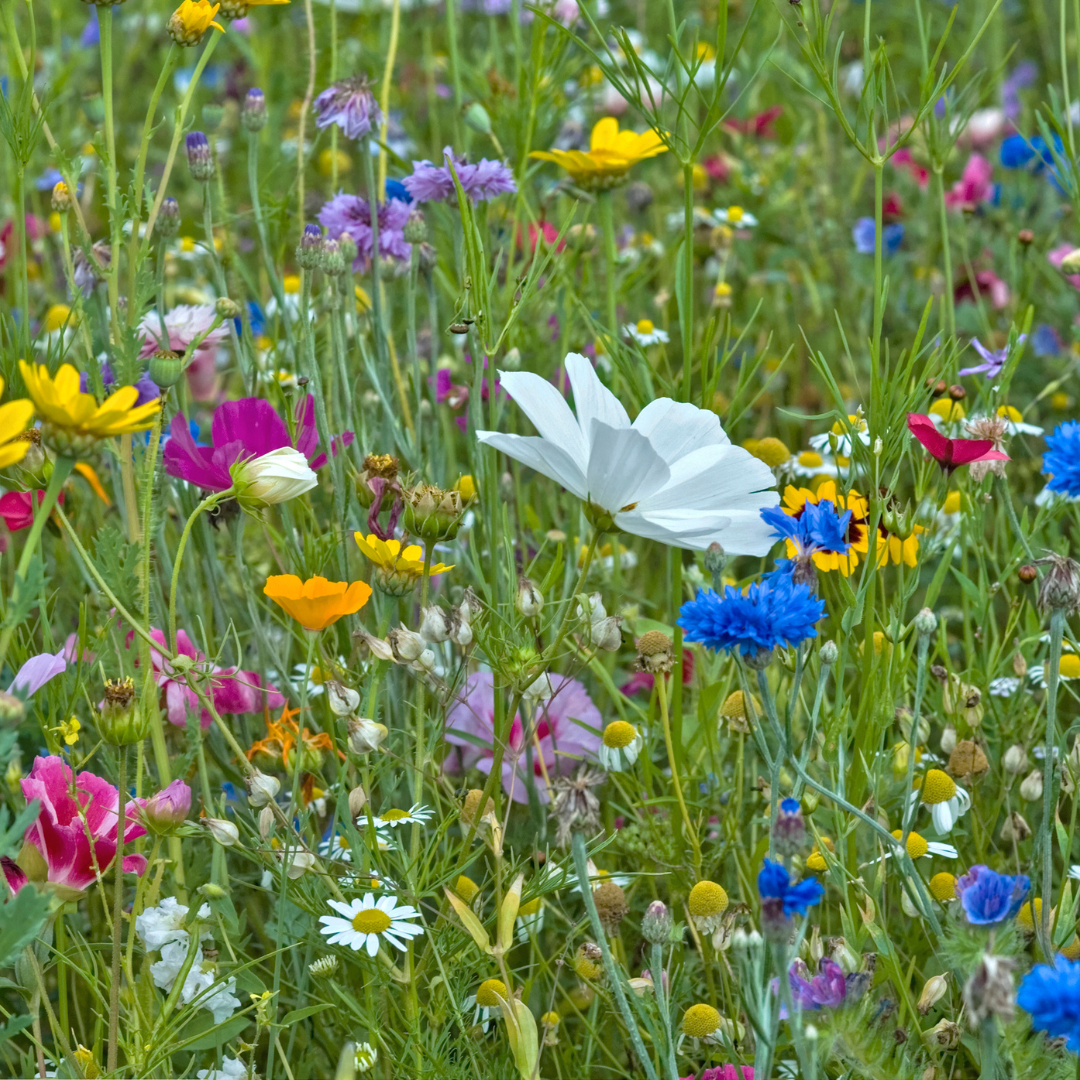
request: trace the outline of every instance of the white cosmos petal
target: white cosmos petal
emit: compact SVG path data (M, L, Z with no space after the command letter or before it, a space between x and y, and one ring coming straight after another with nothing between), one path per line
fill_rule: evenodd
M613 514L628 504L647 498L661 488L670 477L669 469L647 438L630 428L616 429L594 418L591 433L592 449L589 457L587 477L589 500Z
M660 512L648 513L636 509L615 515L615 522L622 530L667 544L687 547L693 550L705 550L732 521L729 517L716 515L705 517L696 513L681 514Z
M600 380L590 361L580 353L569 353L565 359L565 366L573 392L575 409L579 426L591 448L595 445L592 435L592 421L596 419L615 429L630 428L630 421L625 409L615 396Z
M379 936L370 932L367 936L366 945L366 949L369 956L374 957L377 955L379 947Z
M588 496L588 488L583 469L568 453L554 443L536 436L523 436L486 431L477 431L478 442L489 445L551 479L584 501ZM579 460L583 462L587 460L583 455Z
M676 402L668 398L661 398L651 402L643 408L634 421L633 427L648 437L662 457L670 463L697 449L708 446L730 444L716 414L687 403Z
M584 461L588 455L588 442L581 425L558 388L538 375L528 372L507 372L499 371L500 387L505 390L533 424L540 436L565 450L576 460Z
M699 508L706 513L721 504L726 515L729 510L746 509L757 511L764 506L774 505L779 496L769 488L776 482L772 470L764 463L741 448L718 445L696 449L670 465L670 477L664 487L648 498L640 500L640 509L644 512L666 510L689 510ZM762 523L763 535L771 530ZM771 493L774 501L767 499Z

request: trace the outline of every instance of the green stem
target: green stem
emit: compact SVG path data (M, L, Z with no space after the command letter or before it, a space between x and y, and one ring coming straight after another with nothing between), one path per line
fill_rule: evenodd
M598 199L598 210L604 246L605 274L606 321L613 342L619 339L616 299L616 246L611 191L600 192Z
M627 1028L634 1051L649 1080L658 1080L651 1057L647 1053L638 1026L627 999L623 983L623 973L615 964L592 895L592 884L588 875L586 846L583 832L574 832L572 840L572 853L580 890L583 898L593 934L601 951L603 965L609 986L615 999L618 1010Z
M876 160L874 163L875 231L874 274L873 351L871 361L876 371L879 362L882 324L884 307L882 294L883 276L883 180L884 160ZM870 2L867 0L866 13L869 19Z
M682 294L679 298L679 312L681 320L681 329L683 356L683 400L689 402L691 398L691 374L692 358L694 293L693 284L694 262L693 227L693 163L689 162L683 165L684 187L684 229L683 252L685 281Z
M1054 955L1050 935L1050 915L1053 902L1052 889L1053 859L1053 817L1056 800L1054 786L1054 754L1057 743L1057 704L1065 613L1063 608L1056 607L1052 610L1050 624L1050 651L1047 669L1046 728L1045 732L1042 817L1037 836L1037 845L1041 858L1041 892L1042 900L1040 922L1037 930L1044 957L1049 958Z
M107 283L110 307L110 321L114 347L119 347L120 341L119 320L119 229L120 217L117 194L118 185L113 104L113 6L99 7L99 40L102 75L102 93L104 109L104 129L106 148L106 171L110 242L110 264L107 270Z
M109 1028L109 1045L107 1061L107 1072L115 1075L118 1059L119 1019L119 1001L121 970L121 941L123 885L123 854L126 825L127 777L127 747L122 745L117 748L119 758L118 781L118 820L114 866L114 887L113 904Z
M666 676L662 672L656 676L657 695L663 731L673 785L679 805L686 836L688 836L694 853L694 862L697 878L701 877L702 861L700 843L695 829L690 819L681 784L680 775L681 762L673 742L671 725L668 710ZM676 848L682 850L683 831L676 825ZM774 804L776 794L772 792Z
M215 492L203 499L191 513L182 532L174 561L169 600L169 635L168 640L174 653L177 653L176 600L179 577L183 556L193 525L200 514L215 505L227 496L230 492Z
M956 326L954 285L948 219L948 213L945 197L943 174L943 168L934 168L935 188L938 204L942 251L944 282L944 306L946 335L950 340L956 337Z
M675 1049L671 1026L670 1005L666 998L663 985L664 967L662 944L652 943L651 948L650 973L653 983L657 1005L666 1041L664 1067L666 1074L666 1080L679 1080Z

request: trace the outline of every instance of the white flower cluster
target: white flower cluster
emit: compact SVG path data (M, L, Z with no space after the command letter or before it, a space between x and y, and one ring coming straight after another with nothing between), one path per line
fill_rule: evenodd
M170 896L155 907L148 908L136 918L136 930L148 951L160 951L161 959L150 966L151 975L156 986L167 993L171 991L185 963L191 935L184 925L189 909ZM221 982L217 979L215 966L204 959L202 943L211 937L209 930L201 929L198 949L181 990L180 1003L186 1005L198 998L198 1006L212 1012L215 1024L220 1024L229 1018L241 1003L235 995L235 977ZM198 912L198 919L203 920L210 917L210 906L204 903Z

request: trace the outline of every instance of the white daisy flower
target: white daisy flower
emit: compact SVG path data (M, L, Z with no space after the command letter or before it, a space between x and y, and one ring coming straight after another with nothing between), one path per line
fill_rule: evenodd
M758 219L751 213L738 206L732 206L727 208L718 208L714 213L715 218L719 221L737 228L752 228L758 224Z
M933 822L938 835L947 835L962 815L970 809L971 799L967 792L956 784L948 774L939 769L929 769L925 775L921 788L911 792L911 802L930 807Z
M374 1066L378 1058L378 1053L377 1049L367 1042L357 1045L355 1052L355 1063L356 1071L362 1073L371 1070Z
M246 1080L250 1075L246 1066L241 1060L225 1056L222 1060L220 1069L201 1069L196 1074L197 1080Z
M730 554L766 555L774 542L769 528L761 519L760 510L779 502L771 469L741 448L732 446L715 413L663 397L647 404L632 423L624 407L600 380L587 357L571 353L564 362L574 396L576 416L557 387L533 372L500 372L501 385L538 429L540 437L479 431L476 438L546 476L587 503L586 512L595 522L674 546L704 551L715 540Z
M865 445L870 445L870 438L865 420L853 414L848 414L848 426L837 420L828 432L817 434L809 439L810 446L821 453L832 451L847 459L852 456L852 443L848 428L853 431L860 442ZM835 450L833 450L832 440L835 440Z
M393 808L373 818L376 829L389 828L411 824L422 824L428 822L434 815L433 811L428 807L421 804L414 804L408 811Z
M630 722L618 720L610 723L605 727L598 753L599 760L603 769L608 772L615 772L627 770L635 763L643 745L643 738L639 730Z
M908 854L912 859L938 857L955 860L958 856L958 850L953 845L932 841L928 841L915 831L909 831L906 845ZM903 837L902 830L897 829L892 832L893 837L898 841ZM879 861L885 861L891 858L894 853L891 849L885 853Z
M1044 429L1039 426L1023 422L1022 415L1019 410L1012 406L1002 405L996 411L998 416L1006 420L1007 424L1007 430L1010 435L1025 434L1036 436L1043 434Z
M626 324L623 328L624 333L642 346L646 346L658 343L666 343L670 340L667 332L656 327L650 319L641 319L635 324Z
M1068 876L1073 879L1080 880L1080 864L1073 864L1069 870Z
M839 469L835 463L827 459L816 450L806 450L793 457L787 465L793 475L803 477L826 476L833 478L839 476Z
M348 838L344 833L340 833L335 836L323 838L319 846L319 854L334 861L347 862L352 862L352 853ZM385 852L393 849L393 844L382 836L376 835L379 852ZM359 817L356 823L358 829L365 830L367 823L366 817Z
M1050 504L1059 503L1063 504L1069 502L1080 503L1080 495L1076 496L1069 496L1062 492L1057 492L1052 490L1047 486L1042 489L1035 497L1034 501L1036 506L1040 507Z
M419 919L420 913L413 906L398 905L396 895L386 895L376 900L371 892L361 898L355 898L348 904L334 900L328 901L329 905L342 916L322 915L319 920L323 927L320 932L327 936L329 944L347 946L357 952L365 948L369 956L376 957L383 939L401 951L406 951L406 942L424 933L424 927L409 920Z

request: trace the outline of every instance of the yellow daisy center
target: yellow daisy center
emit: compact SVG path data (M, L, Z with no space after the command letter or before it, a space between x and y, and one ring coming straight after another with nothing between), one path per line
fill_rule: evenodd
M536 914L540 909L542 900L538 897L520 905L519 910L519 916L531 916Z
M823 465L823 459L821 455L813 451L804 451L798 455L798 462L802 467L809 468L817 468Z
M380 934L390 927L392 919L383 911L376 908L360 911L352 920L352 926L358 932L364 934Z
M936 415L947 421L958 421L963 419L966 415L966 411L960 403L954 401L949 398L940 398L933 404L929 410L931 414Z
M929 882L929 891L934 898L943 902L955 899L956 878L948 872L941 872L933 876Z
M682 1025L684 1033L688 1036L695 1038L703 1038L712 1034L719 1028L721 1020L719 1012L709 1004L699 1003L690 1007L684 1015Z
M909 856L913 859L921 858L927 854L928 850L928 845L926 840L918 834L914 832L910 832L908 836L906 846ZM902 831L898 829L891 833L899 841L902 837Z
M1066 678L1076 678L1080 677L1080 655L1073 653L1065 653L1061 658L1059 665L1059 671L1060 675Z
M1022 421L1022 415L1019 410L1012 406L1005 405L998 407L997 415L1013 423L1018 423Z
M710 880L699 881L692 889L688 899L688 907L691 915L697 917L710 917L722 913L728 905L729 901L728 895L722 886Z
M728 222L733 223L738 223L744 218L744 210L738 206L733 206L728 208L727 215Z
M387 811L380 815L383 821L397 821L408 818L409 816L408 812L395 808Z
M947 495L942 507L942 512L948 515L955 514L959 512L961 504L961 497L959 491L952 491Z
M1026 932L1033 933L1037 922L1041 922L1041 912L1042 902L1041 898L1037 898L1022 906L1016 917L1016 921Z
M720 715L725 718L734 719L745 719L747 715L746 711L744 695L742 690L737 690L728 695L721 707L720 711Z
M729 297L732 293L732 286L726 281L717 282L714 292L715 296L720 297Z
M775 467L783 464L791 458L791 451L780 439L773 437L767 437L758 441L754 449L750 451L753 455L771 467Z
M822 836L808 857L805 864L808 869L817 872L824 872L827 868L827 864L822 853L822 848L829 850L831 854L834 850L834 845L832 840L828 837Z
M1070 399L1068 394L1063 392L1053 394L1050 400L1052 408L1058 411L1063 411L1069 407L1070 403Z
M1067 959L1074 960L1080 957L1080 936L1074 935L1073 939L1067 946L1063 947L1059 950Z
M194 251L195 247L195 241L193 237L189 236L183 236L180 241L180 249L185 253L190 253Z
M43 321L43 329L47 332L53 332L58 330L66 324L71 310L68 305L58 304L49 308Z
M484 981L476 991L476 1003L482 1007L497 1007L498 1003L497 997L501 997L505 1001L508 997L506 985L501 980L493 978Z
M612 749L621 749L631 744L637 735L636 728L627 721L614 721L606 726L603 735L603 741L606 746Z
M300 290L300 276L293 274L283 277L283 291L287 294L297 294Z
M937 769L932 769L927 772L922 787L922 803L930 805L934 805L946 802L956 794L956 784L944 771Z
M640 319L636 325L637 333L644 335L651 335L655 329L653 322L647 319Z

